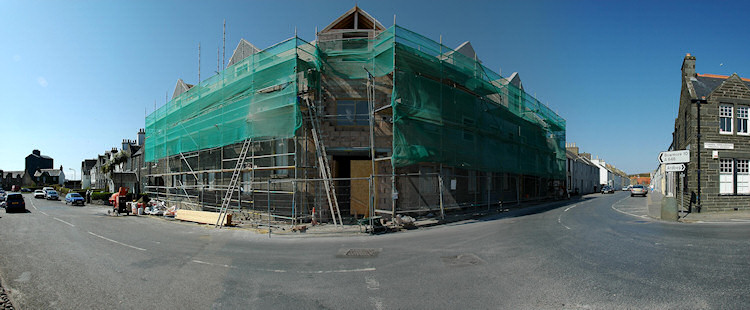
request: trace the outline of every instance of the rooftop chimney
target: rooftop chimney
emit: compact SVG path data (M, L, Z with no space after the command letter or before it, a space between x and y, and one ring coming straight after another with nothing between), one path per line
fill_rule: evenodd
M40 154L40 151L35 149L35 150L32 151L32 154L39 156L40 156L41 152Z
M145 141L145 129L141 128L138 133L137 140L137 145L142 146L144 145Z
M696 58L689 53L687 53L683 61L682 68L681 68L683 77L684 76L691 77L695 77L696 75L695 66L695 62Z

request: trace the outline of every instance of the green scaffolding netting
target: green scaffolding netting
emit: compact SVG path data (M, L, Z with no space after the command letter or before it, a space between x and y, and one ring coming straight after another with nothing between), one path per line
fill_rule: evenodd
M315 47L297 38L292 38L250 56L191 88L186 92L177 96L146 118L146 160L151 161L185 152L233 144L249 138L271 137L278 138L292 137L301 125L300 109L297 103L298 83L298 72L305 72L308 66L306 59L314 59Z
M534 98L473 58L467 57L441 44L398 26L394 26L372 38L343 39L320 42L312 45L297 38L290 39L249 57L178 96L146 118L146 159L150 161L184 152L232 144L248 138L268 137L277 138L291 138L302 124L297 94L303 80L307 87L319 87L312 72L348 80L366 80L368 72L377 77L393 74L393 87L391 98L393 109L393 166L400 167L426 162L468 169L565 178L565 120Z
M515 173L560 178L565 177L565 121L536 99L485 67L480 62L406 29L395 26L395 71L392 101L394 112L393 164L397 167L406 166L422 162L440 163L445 165L473 170Z

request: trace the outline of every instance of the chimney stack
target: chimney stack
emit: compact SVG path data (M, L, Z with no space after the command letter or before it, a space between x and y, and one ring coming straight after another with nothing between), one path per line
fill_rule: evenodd
M683 61L682 68L681 67L682 73L682 75L688 77L688 78L697 76L696 75L695 64L696 58L689 53L687 53Z
M41 155L39 154L41 154L39 150L36 149L32 151L32 154L39 156Z
M145 141L145 129L143 128L141 128L138 133L137 140L137 145L142 146L144 145Z

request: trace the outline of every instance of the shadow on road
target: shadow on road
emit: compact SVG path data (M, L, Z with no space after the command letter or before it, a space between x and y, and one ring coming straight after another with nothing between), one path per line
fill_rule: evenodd
M471 219L482 222L493 221L502 219L519 217L543 213L556 209L599 198L601 196L585 197L578 196L567 200L540 203L533 205L526 205L507 207L492 210L488 212L479 213L475 213L470 216L466 216L462 219L458 218L452 221L446 219L446 222L452 222ZM467 223L460 223L456 225L469 224Z

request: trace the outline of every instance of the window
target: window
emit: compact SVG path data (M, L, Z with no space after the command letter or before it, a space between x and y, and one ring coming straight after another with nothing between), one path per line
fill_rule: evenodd
M733 106L726 104L721 104L719 108L720 109L719 113L720 119L720 133L725 133L732 134L732 128Z
M734 186L733 163L733 159L720 159L720 194L734 194Z
M750 173L749 166L750 160L736 160L736 166L737 173L736 177L737 189L737 194L750 194Z
M748 107L746 106L738 106L737 109L736 121L737 123L737 134L742 135L750 135L750 133L748 130Z
M361 126L365 126L369 125L369 115L368 102L365 100L338 100L336 107L337 123L338 125Z

